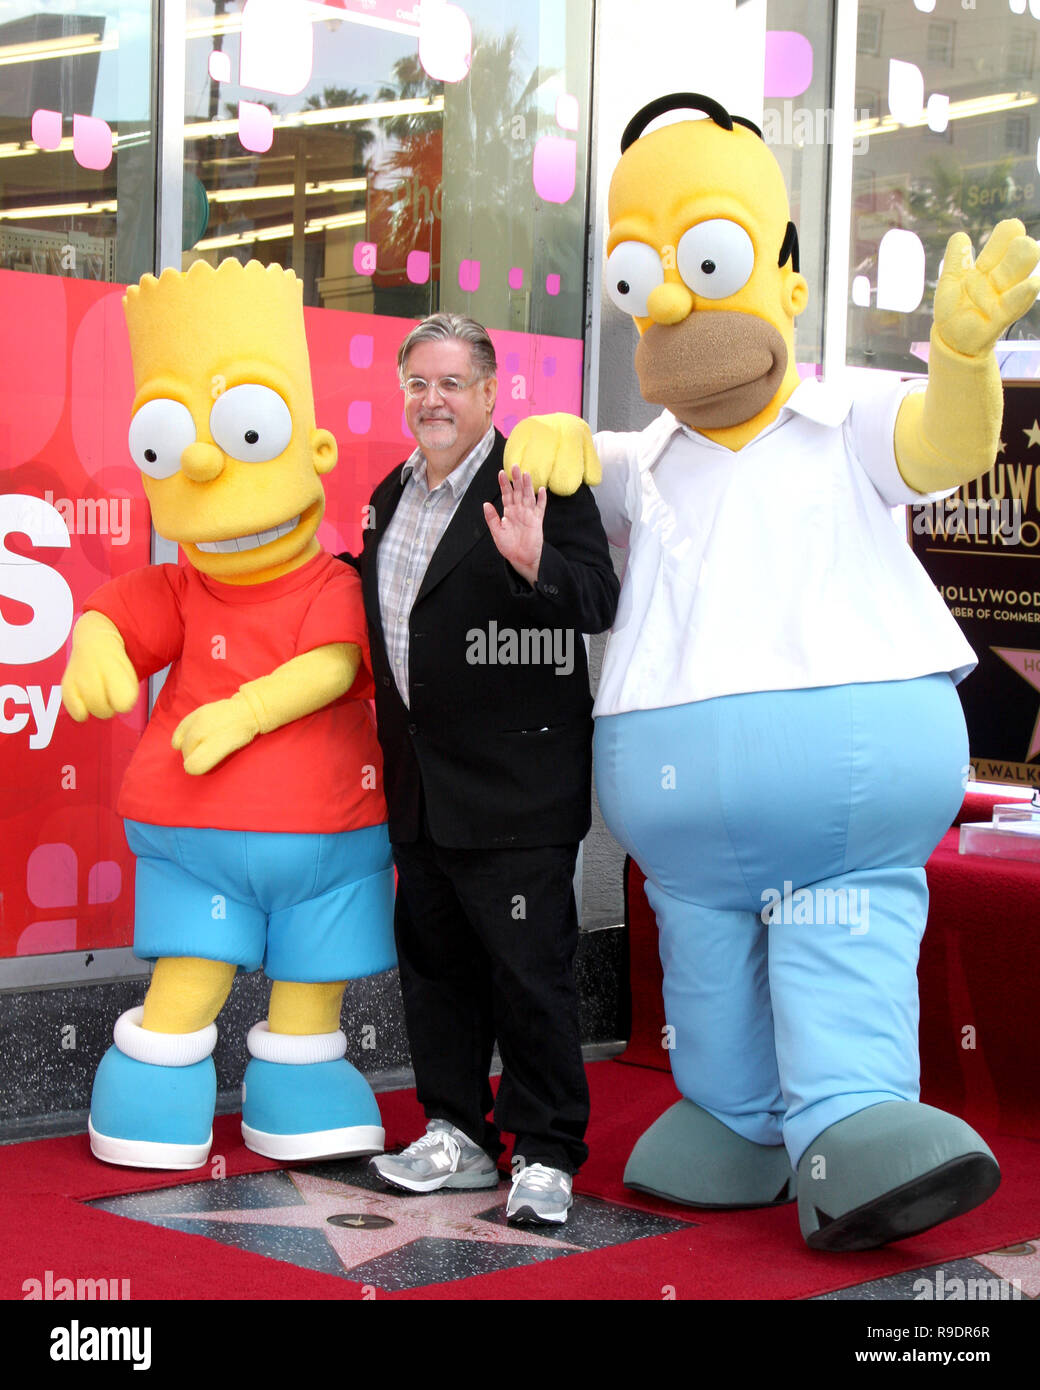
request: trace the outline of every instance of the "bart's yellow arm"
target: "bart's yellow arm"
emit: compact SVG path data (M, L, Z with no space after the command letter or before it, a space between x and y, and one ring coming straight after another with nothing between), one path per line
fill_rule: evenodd
M356 644L338 643L321 646L286 662L267 675L243 684L231 698L204 704L185 717L173 733L172 746L182 754L186 772L195 776L209 771L223 759L258 737L324 707L343 695L352 686L361 662L361 650Z
M975 262L968 235L956 232L947 245L943 270L936 287L933 326L931 330L927 388L906 397L899 410L895 430L895 449L898 471L910 487L923 494L956 488L992 467L998 449L1003 405L1001 380L993 346L1010 325L1030 309L1040 291L1040 278L1029 278L1040 257L1040 246L1026 235L1024 225L1016 218L999 223Z

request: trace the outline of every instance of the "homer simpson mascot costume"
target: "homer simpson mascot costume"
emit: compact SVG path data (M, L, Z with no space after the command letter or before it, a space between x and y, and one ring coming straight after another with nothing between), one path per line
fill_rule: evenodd
M976 261L966 234L951 238L936 291L927 383L881 380L871 387L800 380L794 357L793 323L808 301L782 174L756 129L700 94L683 93L654 101L629 123L610 189L606 290L639 329L635 366L643 398L666 408L645 431L594 437L604 477L596 493L608 539L629 552L617 617L606 650L597 702L593 765L606 824L643 869L659 928L672 1073L683 1097L638 1139L625 1173L627 1185L699 1207L737 1208L797 1200L803 1237L813 1249L869 1249L929 1228L984 1201L999 1184L999 1167L983 1140L960 1119L919 1103L917 961L927 914L926 860L958 809L969 751L956 685L976 659L894 523L890 508L951 490L992 466L999 439L1003 398L993 344L1036 300L1038 248L1018 221L1001 222ZM597 475L588 428L569 416L523 421L512 434L507 465L553 469L554 488ZM678 107L708 114L643 133L653 118Z
M337 463L336 440L316 426L299 281L282 268L230 261L145 277L124 299L136 389L128 441L160 535L180 543L187 565L159 564L121 576L92 594L74 630L62 701L75 721L130 711L145 677L171 667L122 785L119 806L137 862L134 950L156 964L143 1006L123 1014L95 1078L88 1129L94 1154L109 1163L186 1170L204 1165L211 1146L215 1096L215 1021L238 970L264 969L273 982L268 1017L249 1032L241 1130L247 1147L276 1160L311 1159L382 1151L384 1134L372 1089L346 1059L339 1009L346 981L393 967L393 878L367 667L365 625L357 575L322 551L315 534L324 512L322 477Z

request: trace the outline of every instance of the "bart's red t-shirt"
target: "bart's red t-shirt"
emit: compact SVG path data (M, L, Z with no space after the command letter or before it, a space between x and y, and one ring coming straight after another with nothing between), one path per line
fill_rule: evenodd
M122 785L117 811L125 817L153 824L273 832L326 833L371 826L386 821L381 756L369 701L373 690L360 580L354 570L324 553L278 579L254 585L226 585L189 567L166 563L129 573L99 588L84 606L108 617L121 632L130 661L141 678L172 665ZM182 755L170 746L173 732L184 717L203 704L232 696L243 683L262 677L296 656L330 643L352 643L361 647L364 661L350 690L335 703L253 740L205 774L190 776L184 771Z

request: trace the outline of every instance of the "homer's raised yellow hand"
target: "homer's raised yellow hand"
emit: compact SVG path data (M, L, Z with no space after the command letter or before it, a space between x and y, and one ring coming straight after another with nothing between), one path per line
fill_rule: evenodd
M943 269L936 288L934 300L934 332L947 347L966 356L976 357L991 351L1004 332L1032 307L1040 290L1040 278L1030 278L1040 259L1040 246L1025 234L1024 224L1016 218L999 222L975 261L969 236L962 232L954 233L947 245Z
M138 698L140 681L127 655L122 637L113 623L102 614L90 610L79 619L73 630L72 653L61 683L62 703L75 722L84 722L89 715L101 718L109 718L132 709Z
M173 748L182 753L185 771L192 776L206 773L231 754L251 742L261 731L258 721L245 697L239 692L232 697L201 705L179 723L171 740Z
M1016 218L999 223L975 262L970 241L965 233L957 233L949 240L942 273L936 288L926 391L906 396L897 415L894 440L897 465L902 478L918 493L942 492L962 485L992 467L999 441L1003 404L1002 381L993 348L1003 332L1032 307L1040 290L1040 277L1030 278L1040 256L1040 249Z
M511 477L514 464L531 476L535 492L543 486L556 495L572 495L583 482L593 486L600 482L602 473L588 425L578 417L564 413L530 417L519 422L510 435L505 448L504 466L507 476Z

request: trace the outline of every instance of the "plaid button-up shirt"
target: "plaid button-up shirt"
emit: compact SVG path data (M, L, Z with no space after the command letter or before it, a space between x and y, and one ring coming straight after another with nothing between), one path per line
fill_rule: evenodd
M470 483L493 449L495 434L493 425L472 451L443 481L431 490L427 484L427 461L418 447L402 467L403 494L379 544L377 565L380 607L386 650L400 695L407 707L409 703L409 613L434 553Z

